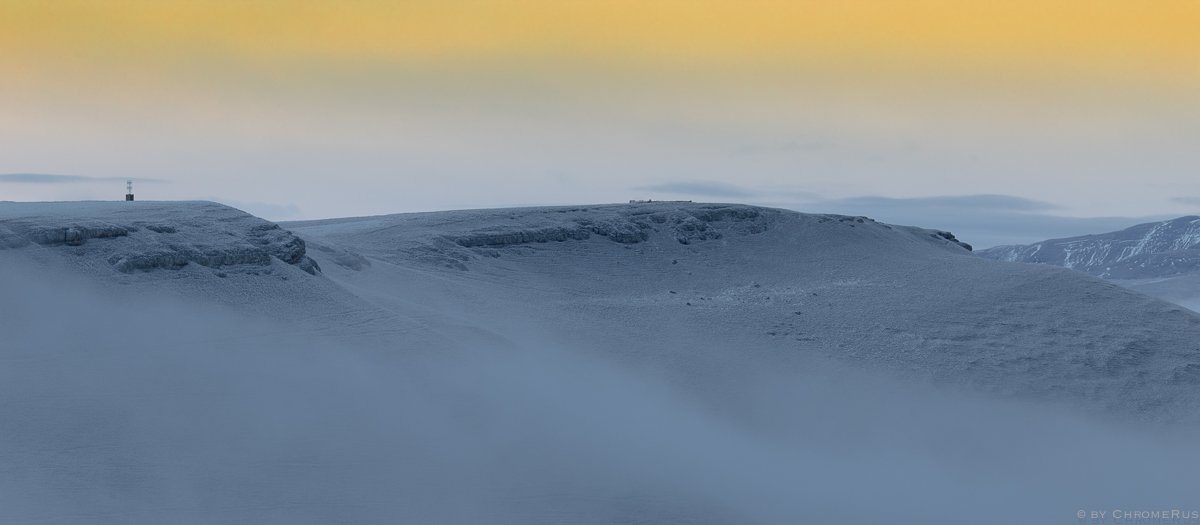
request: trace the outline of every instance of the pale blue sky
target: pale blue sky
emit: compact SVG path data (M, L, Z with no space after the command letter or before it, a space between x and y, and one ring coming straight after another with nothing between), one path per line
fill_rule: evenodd
M0 200L121 199L125 177L136 178L139 199L219 199L272 219L316 218L461 208L604 202L656 198L734 201L857 214L960 231L979 244L1088 232L1077 229L1200 212L1200 57L1192 54L1194 3L1059 5L1061 20L999 15L1048 12L1045 2L1019 2L981 8L933 2L891 16L872 2L829 8L827 3L693 4L653 3L663 15L647 25L642 5L497 3L485 10L447 10L435 3L418 10L354 8L327 14L320 2L301 12L279 3L244 12L235 4L192 3L184 14L151 2L97 16L95 4L80 3L48 13L1 4L0 75ZM417 31L421 15L454 31ZM983 32L962 30L984 19L1006 23ZM823 31L839 26L874 28L875 32ZM714 23L714 9L736 19L738 23ZM1067 14L1094 8L1090 21ZM395 35L395 23L416 31ZM318 28L328 40L310 38Z

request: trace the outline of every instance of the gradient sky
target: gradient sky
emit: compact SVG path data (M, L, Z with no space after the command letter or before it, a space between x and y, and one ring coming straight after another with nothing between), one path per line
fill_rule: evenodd
M830 1L696 0L328 1L218 0L0 1L0 175L0 200L52 200L121 197L124 177L159 180L138 185L139 198L216 198L277 219L528 204L604 202L650 197L749 202L870 214L872 201L927 207L930 198L967 196L952 214L970 213L982 201L1015 212L1071 217L1176 215L1198 211L1200 176L1200 1L1009 0L1004 2L849 0Z

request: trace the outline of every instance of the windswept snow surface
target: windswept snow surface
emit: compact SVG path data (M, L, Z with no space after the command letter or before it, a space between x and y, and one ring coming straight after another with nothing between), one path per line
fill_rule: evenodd
M668 203L438 212L274 225L215 203L0 203L0 523L963 523L1067 523L1080 508L1194 509L1194 475L1200 468L1193 428L1200 414L1200 315L1072 271L984 260L945 232L880 224L865 218L806 214L750 206Z

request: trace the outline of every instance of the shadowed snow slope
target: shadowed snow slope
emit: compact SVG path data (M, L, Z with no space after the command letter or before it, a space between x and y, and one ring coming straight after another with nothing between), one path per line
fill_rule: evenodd
M1169 509L1191 504L1200 458L1190 433L1200 413L1200 315L1078 272L980 259L949 233L881 224L866 218L808 214L739 205L668 203L459 211L273 224L214 203L0 203L0 523L498 523L502 524L949 523L1010 523L1016 511L1024 522L1059 523L1083 508Z

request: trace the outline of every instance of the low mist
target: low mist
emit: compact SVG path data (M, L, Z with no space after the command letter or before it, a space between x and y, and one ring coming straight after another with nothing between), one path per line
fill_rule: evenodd
M101 293L82 285L7 272L0 282L0 523L633 523L1078 523L1077 510L1195 510L1200 457L1192 429L1075 415L1063 408L971 396L849 370L833 362L811 361L802 370L750 367L732 370L719 389L663 379L663 374L596 353L527 341L490 348L361 347L295 335L286 323L251 319L172 300Z

